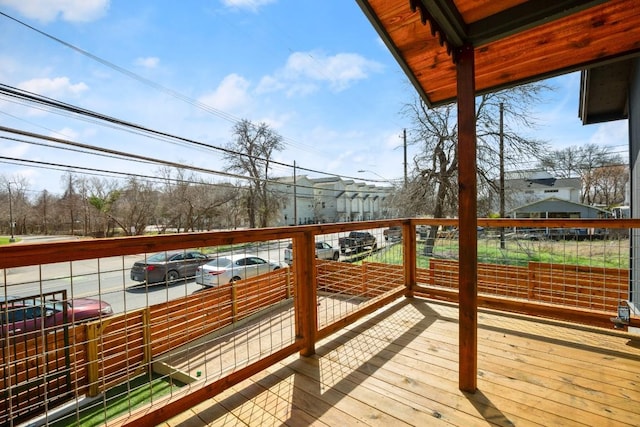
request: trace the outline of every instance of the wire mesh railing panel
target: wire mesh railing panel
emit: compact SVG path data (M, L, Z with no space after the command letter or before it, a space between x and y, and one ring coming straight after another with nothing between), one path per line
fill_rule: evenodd
M0 412L4 424L11 425L40 414L42 424L62 425L104 422L107 418L129 413L152 400L166 399L191 387L200 387L294 343L295 339L291 271L284 259L287 240L273 240L204 248L182 249L2 269L3 286L2 305L2 349L0 393L4 397ZM60 380L53 370L62 372L67 394L60 392ZM65 411L59 411L60 404L65 404Z
M524 227L498 228L485 228L479 227L477 243L478 259L476 272L478 294L519 299L535 302L553 304L589 310L605 311L615 313L620 302L629 298L629 282L630 248L627 230L599 228ZM457 232L439 228L437 234L432 234L431 239L425 236L418 240L416 250L419 284L457 290L459 277Z
M460 249L456 219L432 220L394 220L216 233L192 233L175 236L145 236L117 241L75 242L34 248L33 264L18 246L0 256L2 336L0 421L11 425L40 413L42 425L104 424L109 419L135 413L142 405L160 405L216 382L224 383L266 363L313 345L307 338L323 335L404 293L455 299L461 270L458 260ZM567 227L482 227L478 228L478 261L474 269L479 298L511 301L513 306L536 303L550 306L546 314L568 310L599 311L614 314L621 300L632 299L633 267L637 262L629 241L636 229ZM29 302L20 313L32 324L30 332L16 317L18 301ZM304 254L296 261L295 248ZM57 392L64 381L68 389ZM408 289L414 277L418 285ZM307 297L317 292L317 301ZM54 392L64 399L53 399Z
M362 308L377 297L394 288L404 286L402 227L381 227L316 236L316 243L330 241L334 247L339 248L340 253L339 257L325 258L316 257L316 275L318 291L318 325L320 329L338 321Z

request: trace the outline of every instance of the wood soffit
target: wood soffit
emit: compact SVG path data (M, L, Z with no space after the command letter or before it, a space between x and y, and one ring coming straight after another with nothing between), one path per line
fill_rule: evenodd
M640 54L640 8L637 0L381 0L356 0L426 103L435 106L455 101L457 95L455 62L458 50L464 45L472 45L475 51L476 90L479 94L612 62Z

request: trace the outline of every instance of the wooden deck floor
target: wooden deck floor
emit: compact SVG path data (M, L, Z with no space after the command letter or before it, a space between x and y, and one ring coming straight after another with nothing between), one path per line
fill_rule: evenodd
M521 316L483 311L479 313L478 390L475 394L466 394L458 390L458 310L456 306L417 299L402 299L318 343L316 356L306 358L293 356L223 393L170 420L163 426L348 426L355 425L386 426L475 426L480 425L515 426L640 426L640 338L616 331L602 330Z

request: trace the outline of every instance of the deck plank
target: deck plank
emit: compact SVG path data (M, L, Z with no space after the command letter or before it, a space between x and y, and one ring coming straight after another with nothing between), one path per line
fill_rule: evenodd
M478 370L478 391L472 395L458 390L458 310L456 305L419 299L401 299L317 343L315 356L305 358L292 356L167 422L164 426L235 425L261 426L344 425L393 426L411 425L448 426L639 426L640 420L640 339L626 333L484 310L479 313Z

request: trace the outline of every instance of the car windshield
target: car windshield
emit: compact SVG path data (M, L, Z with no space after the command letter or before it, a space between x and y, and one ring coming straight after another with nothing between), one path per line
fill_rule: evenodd
M207 262L207 265L211 266L224 268L226 267L230 267L233 263L231 259L223 257L219 258L217 258L211 261Z
M39 306L44 305L44 307L48 310L57 311L55 312L60 312L64 311L64 302L60 301L52 300L48 300L44 301L44 303L39 299L35 299L34 302L36 306Z
M150 256L145 260L148 262L165 262L167 259L167 254L165 253L157 253Z

